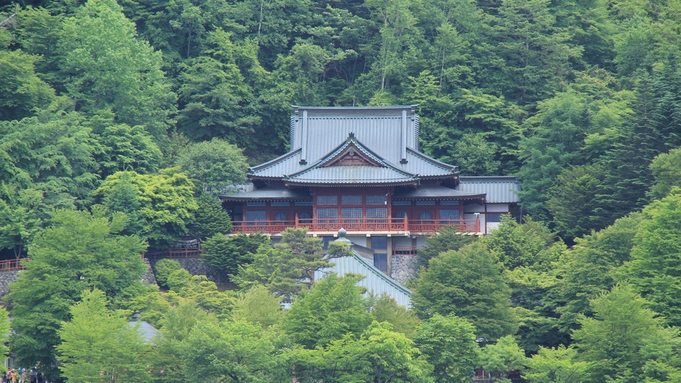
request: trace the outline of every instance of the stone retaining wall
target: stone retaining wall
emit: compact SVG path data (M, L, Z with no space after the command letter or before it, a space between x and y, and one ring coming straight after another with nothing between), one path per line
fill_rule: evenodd
M192 275L206 275L208 279L216 282L225 281L228 279L226 275L222 275L215 270L203 264L200 258L171 258L180 263L181 267L185 269ZM161 259L150 259L148 260L155 271L155 264Z
M391 278L392 278L404 286L407 281L415 278L419 269L417 256L413 255L392 255L391 274Z
M9 285L13 282L18 278L18 274L21 270L14 270L10 271L0 271L0 297L6 295L9 291Z

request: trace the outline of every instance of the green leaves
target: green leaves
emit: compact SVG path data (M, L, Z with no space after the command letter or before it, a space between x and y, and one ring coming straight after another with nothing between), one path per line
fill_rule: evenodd
M63 323L59 335L62 341L57 347L61 363L59 367L64 377L72 381L93 382L132 382L143 383L152 381L145 361L141 358L149 348L139 331L139 326L130 326L124 312L107 310L104 292L96 289L92 291L84 290L80 302L71 308L71 321Z
M495 256L483 243L477 242L464 247L457 251L448 251L431 260L427 271L419 276L416 289L412 292L412 305L420 317L428 318L435 314L447 315L452 314L465 318L476 324L479 338L495 339L505 335L514 333L517 328L516 318L510 307L510 290L506 282L500 275L501 270Z
M74 16L63 20L63 34L60 39L58 48L64 57L59 69L66 75L71 77L66 86L68 93L78 108L91 115L99 110L110 108L116 115L116 121L132 125L143 125L160 146L166 142L166 134L172 114L176 109L174 92L172 93L161 69L162 62L160 53L154 52L147 42L137 39L134 24L125 18L120 7L115 0L91 0L77 10Z
M30 261L11 288L10 294L13 322L12 327L15 332L11 342L12 348L23 364L49 366L54 357L54 346L59 344L58 332L62 322L70 319L69 307L80 299L81 291L95 287L110 297L114 297L129 286L139 281L147 268L140 256L147 246L139 237L115 235L111 233L111 223L105 218L94 217L87 212L57 211L52 219L52 225L37 235L29 247Z

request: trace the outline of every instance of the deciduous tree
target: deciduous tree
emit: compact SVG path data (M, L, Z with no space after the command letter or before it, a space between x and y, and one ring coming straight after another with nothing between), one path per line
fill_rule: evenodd
M60 363L59 367L64 378L71 381L92 382L136 382L141 383L152 382L145 357L145 353L149 348L140 332L140 328L129 325L125 313L107 309L105 292L95 289L83 291L80 302L71 307L71 320L63 323L59 332L61 342L57 347Z
M476 324L477 337L493 340L502 336L515 333L517 326L516 318L510 306L511 291L501 274L501 270L496 257L484 244L477 242L464 247L457 251L446 252L431 260L429 269L417 279L417 285L412 294L412 305L421 318L428 318L435 314L447 315L452 314L465 318Z
M86 289L96 288L102 291L109 297L114 297L129 286L139 282L147 268L140 256L147 246L138 236L124 236L115 234L124 226L117 215L111 220L80 211L57 211L52 219L51 225L36 236L27 250L32 261L26 263L25 269L10 289L10 295L13 335L10 343L13 351L23 365L35 365L39 363L46 368L56 365L55 346L60 342L58 331L63 321L67 321L71 318L70 306L79 301L81 292Z

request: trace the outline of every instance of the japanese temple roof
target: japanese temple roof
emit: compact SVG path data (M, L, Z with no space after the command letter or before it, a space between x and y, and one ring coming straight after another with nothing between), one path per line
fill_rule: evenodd
M227 201L266 200L293 199L306 200L310 200L311 196L308 190L304 189L291 189L287 188L282 185L269 185L258 189L247 192L240 193L235 195L221 196L222 201Z
M438 185L423 185L416 189L397 189L393 195L393 199L423 199L436 198L440 199L444 198L457 199L485 199L485 193L472 193L454 189Z
M250 179L281 180L287 175L302 174L308 170L308 176L320 176L320 183L327 183L335 179L347 179L353 177L365 184L373 178L374 183L384 183L386 179L398 179L396 174L402 171L420 179L439 178L455 178L458 174L457 167L436 160L418 151L419 119L415 112L415 106L377 107L296 107L291 120L291 151L268 162L252 167L249 171ZM359 168L349 174L336 174L339 172L321 171L310 172L313 165L333 154L351 135L372 152L374 157L390 165L397 173L389 175L384 171L374 173L371 168Z
M419 119L415 111L416 104L409 106L373 107L316 107L294 106L294 112L291 118L291 136L289 144L292 150L302 149L302 159L309 163L313 163L324 157L346 139L350 133L354 133L355 137L365 145L375 151L377 155L389 162L398 163L403 159L405 149L409 147L418 151Z
M516 177L512 176L461 176L458 188L460 191L470 193L485 193L487 196L486 201L489 203L519 203L519 198L518 193L520 190L520 182Z
M326 184L330 186L339 185L353 185L357 184L368 185L402 185L406 184L417 185L419 180L418 176L401 170L396 166L383 159L370 149L357 140L351 132L345 142L304 170L283 178L286 184L304 185L308 186L313 185L321 186Z

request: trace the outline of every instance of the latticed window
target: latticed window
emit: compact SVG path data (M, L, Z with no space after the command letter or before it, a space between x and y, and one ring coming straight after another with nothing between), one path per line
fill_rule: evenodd
M342 218L362 218L362 208L342 208L341 210Z
M274 216L274 220L277 221L286 221L288 218L286 213L282 212L277 212Z
M337 205L338 203L338 196L334 195L335 196L331 196L319 195L321 196L317 196L317 205Z
M318 208L317 211L317 217L321 219L330 218L338 218L338 210L335 208Z
M263 211L257 210L250 210L246 211L246 221L265 221L267 220L267 216L266 211L262 210ZM249 222L248 225L257 225L253 222Z
M344 205L361 205L362 203L362 196L360 195L343 195L341 198L341 203Z
M418 219L421 220L432 220L433 218L433 216L431 212L427 211L424 211L420 213Z
M367 218L387 218L387 208L367 208L366 210L366 214Z
M460 212L457 208L457 210L453 209L441 209L439 212L439 216L441 220L459 220L460 216Z
M385 195L370 195L366 197L367 203L369 205L383 205L387 203L387 196Z

